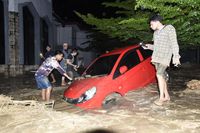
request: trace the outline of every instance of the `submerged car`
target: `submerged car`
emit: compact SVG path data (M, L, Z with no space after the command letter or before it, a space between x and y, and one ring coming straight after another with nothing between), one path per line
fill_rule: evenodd
M83 74L82 77L78 78L65 90L64 95L64 100L75 105L80 107L89 109L94 108L99 108L104 106L117 97L125 95L129 91L139 89L151 83L156 81L155 76L155 69L151 62L151 57L152 51L148 50L144 50L141 46L137 45L132 45L134 46L129 46L125 48L121 48L104 54L94 60L88 67Z

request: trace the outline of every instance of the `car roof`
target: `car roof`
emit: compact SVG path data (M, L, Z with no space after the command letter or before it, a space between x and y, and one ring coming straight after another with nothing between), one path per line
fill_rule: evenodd
M106 52L106 53L101 55L100 57L105 56L113 55L116 54L120 54L131 49L137 48L140 46L136 44L133 45L129 46L127 46L122 48L118 48L111 51Z

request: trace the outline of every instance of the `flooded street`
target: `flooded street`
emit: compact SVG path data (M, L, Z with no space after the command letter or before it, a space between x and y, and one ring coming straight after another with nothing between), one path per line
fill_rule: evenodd
M192 80L200 81L200 66L189 66L178 69L170 70L169 92L171 96L171 101L166 103L162 106L158 106L153 103L158 97L159 93L158 94L157 84L152 84L136 91L131 91L125 96L118 99L114 105L106 108L107 109L89 110L84 110L62 101L62 97L65 87L60 87L58 82L54 87L52 97L55 101L54 109L47 108L41 104L34 104L34 106L29 105L29 106L10 104L12 101L11 96L15 100L31 100L40 101L40 91L36 89L33 73L28 73L22 77L14 78L8 78L1 76L0 81L0 94L4 94L0 96L0 132L3 133L48 133L119 133L192 133L200 133L200 85L193 89L188 89L187 83Z

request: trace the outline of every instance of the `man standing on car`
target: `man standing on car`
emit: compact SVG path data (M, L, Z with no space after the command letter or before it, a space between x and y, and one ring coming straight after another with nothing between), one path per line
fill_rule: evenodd
M153 38L154 44L144 44L146 45L142 47L145 49L149 49L153 50L152 58L151 62L155 65L156 71L156 76L158 81L159 93L160 91L159 99L154 102L155 104L160 106L163 105L164 102L169 101L170 101L170 97L168 92L167 83L165 77L166 70L170 63L173 58L172 63L176 66L180 65L180 61L179 48L177 40L177 37L175 28L171 25L166 25L162 24L162 17L159 15L155 15L150 18L150 27L153 31L154 30Z

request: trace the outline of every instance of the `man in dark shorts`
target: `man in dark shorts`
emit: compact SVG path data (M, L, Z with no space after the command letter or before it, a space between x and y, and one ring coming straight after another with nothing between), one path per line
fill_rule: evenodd
M144 44L146 45L142 47L145 49L149 49L153 50L152 58L151 62L155 65L156 71L156 76L158 80L158 84L160 95L159 94L159 99L154 102L157 105L163 105L166 101L170 101L170 96L169 96L167 84L165 76L166 70L169 65L170 65L171 59L172 58L173 59L172 63L176 66L180 65L180 61L179 48L177 40L177 37L175 28L171 25L165 25L161 23L162 19L163 18L159 15L154 15L154 16L150 18L150 27L153 31L154 30L153 38L154 44Z

